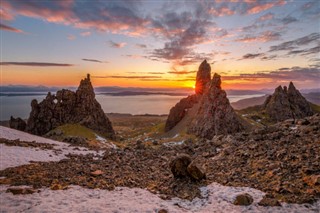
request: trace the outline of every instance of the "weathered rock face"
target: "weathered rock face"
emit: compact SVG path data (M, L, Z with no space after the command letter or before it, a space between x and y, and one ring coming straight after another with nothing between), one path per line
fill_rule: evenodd
M238 132L244 130L245 128L242 122L231 106L228 99L225 91L221 89L221 76L216 73L210 83L209 88L204 93L200 103L200 107L196 117L193 122L189 129L189 132L201 137L211 139L214 135L227 134Z
M195 89L195 93L200 95L204 93L204 91L211 79L211 68L209 64L208 64L206 60L204 60L200 65L197 73Z
M59 91L54 96L49 92L45 99L39 103L35 99L31 103L32 110L30 116L27 122L27 126L26 131L38 135L42 135L61 125L69 123L78 123L91 129L104 134L105 135L110 138L114 138L114 131L111 123L103 111L100 105L95 98L95 94L90 79L89 73L86 79L81 80L80 85L76 92L64 89Z
M15 118L11 116L10 119L9 124L10 128L16 129L21 131L25 131L26 127L26 122L22 119L18 117L19 118Z
M181 99L175 106L170 109L170 112L168 118L166 122L165 129L166 132L170 130L178 124L183 118L186 114L187 110L192 107L193 107L194 104L198 102L199 96L198 97L195 93L194 95L191 95L186 98Z
M272 96L268 97L262 107L269 116L272 121L283 121L287 119L295 119L313 115L314 114L309 104L306 100L301 94L294 86L290 81L289 88L285 87L283 88L280 86L276 88Z

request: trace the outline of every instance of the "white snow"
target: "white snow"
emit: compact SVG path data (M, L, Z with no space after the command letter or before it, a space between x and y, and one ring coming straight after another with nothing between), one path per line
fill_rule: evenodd
M33 148L14 146L7 146L3 144L0 144L0 170L10 167L20 166L21 165L28 164L32 161L40 161L44 162L51 161L58 161L67 158L65 155L70 154L87 154L91 153L96 154L103 154L100 152L88 151L86 148L80 147L75 148L66 143L56 141L33 135L27 133L12 129L6 127L0 126L0 137L12 140L20 139L20 141L26 141L33 142L31 141L42 143L53 144L55 150L42 150L38 148ZM60 151L54 151L58 149Z
M169 142L163 143L164 146L169 147L180 145L184 144L184 139L183 141L171 142Z
M319 202L313 205L282 204L284 207L266 207L258 206L257 203L262 197L264 193L258 190L241 187L228 187L214 183L206 187L202 188L205 199L196 199L191 202L176 198L171 200L161 200L158 196L143 189L134 188L118 187L112 191L96 189L88 189L77 186L72 186L67 190L61 190L55 191L48 189L41 189L41 193L35 193L31 195L15 195L5 192L8 186L0 185L0 192L1 212L28 212L32 213L43 212L70 212L102 212L131 212L148 213L156 212L161 209L165 209L171 213L194 212L212 213L217 212L239 213L242 212L256 213L261 212L280 213L284 212L288 213L299 212L309 213L318 212L320 206ZM237 194L245 192L251 194L255 200L253 204L249 206L236 206L231 203Z

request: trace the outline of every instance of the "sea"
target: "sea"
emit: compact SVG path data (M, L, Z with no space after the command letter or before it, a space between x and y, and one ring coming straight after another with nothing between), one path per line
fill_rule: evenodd
M123 96L114 96L101 94L97 94L96 98L101 105L104 112L109 113L126 113L135 115L148 114L154 114L158 115L169 114L170 109L175 105L178 101L186 96L158 95L145 95ZM31 101L36 98L40 103L45 97L44 93L40 95L34 94L31 95L7 96L0 96L0 121L9 120L11 115L14 117L20 117L24 119L28 118L31 110ZM239 100L249 98L263 96L260 94L255 94L253 95L232 95L228 96L230 102L235 102Z

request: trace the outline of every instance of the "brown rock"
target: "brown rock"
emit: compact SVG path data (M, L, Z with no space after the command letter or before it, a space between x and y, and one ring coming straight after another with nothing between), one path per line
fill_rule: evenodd
M14 187L12 188L8 188L6 192L10 192L14 195L25 194L32 194L36 192L37 191L33 189L28 187L29 188L22 188Z
M161 209L157 212L160 213L167 213L169 212L165 209Z
M229 134L241 131L245 129L244 121L242 121L238 115L234 111L230 104L225 91L221 89L221 78L219 74L214 74L214 76L210 83L208 90L206 90L200 102L200 107L197 113L196 117L189 128L189 132L204 138L211 139L216 135L222 135Z
M232 203L235 205L242 205L247 206L252 204L253 203L253 199L251 195L246 193L244 194L237 195L237 196L234 202Z
M200 65L198 70L196 78L195 93L200 95L203 94L206 88L208 83L210 82L211 78L211 68L209 64L208 64L206 60L204 60Z
M196 95L191 95L186 98L181 99L175 106L170 109L170 112L168 118L166 122L165 128L165 132L167 132L171 130L173 128L183 119L186 114L187 110L193 107L198 101L199 97Z
M103 174L104 174L104 172L100 170L96 170L96 171L89 173L93 176L99 176Z
M191 163L191 159L189 155L183 154L182 154L174 158L170 163L170 167L171 171L173 174L175 178L180 178L187 177L188 175L187 166Z
M205 178L205 173L202 168L197 165L193 160L188 166L187 169L189 176L196 180L201 180Z
M263 206L281 206L280 202L277 200L273 198L269 198L265 197L258 203L258 205Z
M38 135L43 135L53 129L61 125L69 123L78 123L89 128L105 135L110 138L114 138L115 133L109 120L103 111L100 105L95 98L95 94L90 80L90 76L88 73L87 78L81 80L79 87L76 92L64 89L59 91L54 96L49 92L45 99L39 103L35 99L31 103L32 110L27 123L26 131Z
M9 125L10 128L15 129L21 131L25 131L26 127L26 123L23 119L19 118L21 117L15 118L11 116L10 118Z
M278 86L272 96L268 97L262 106L262 108L269 116L271 120L276 122L283 121L287 119L294 119L303 118L307 116L310 116L314 114L311 107L307 101L295 87L291 81L287 90L287 87L282 88L281 86Z

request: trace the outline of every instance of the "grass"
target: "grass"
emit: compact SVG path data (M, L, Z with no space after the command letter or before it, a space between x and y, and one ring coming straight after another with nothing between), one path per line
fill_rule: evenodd
M87 128L79 124L66 124L58 127L54 130L53 131L61 130L65 136L76 136L86 138L90 140L92 140L96 139L96 133L90 129Z

